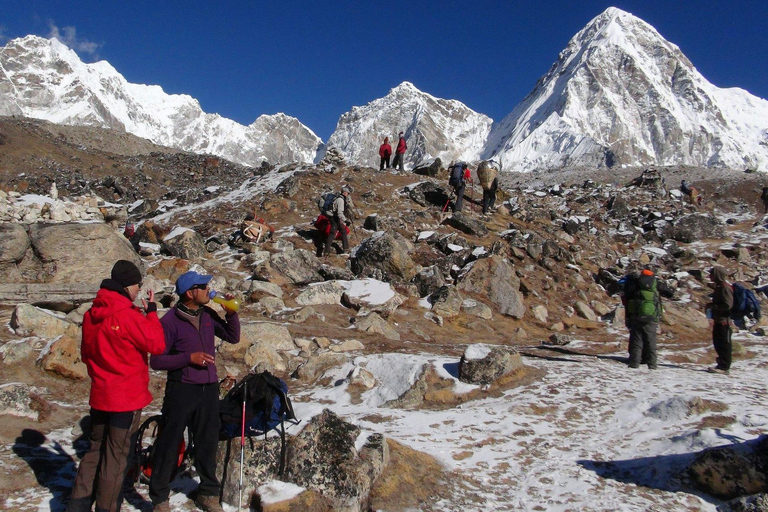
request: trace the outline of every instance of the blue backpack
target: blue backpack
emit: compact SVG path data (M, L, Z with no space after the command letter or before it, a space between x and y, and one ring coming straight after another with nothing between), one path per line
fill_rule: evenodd
M463 180L463 167L464 167L463 163L456 163L452 168L451 173L449 179L449 185L455 187L459 187Z
M739 321L742 317L747 316L756 320L760 320L761 316L760 303L752 290L739 283L732 283L733 295L733 305L731 311L731 318Z

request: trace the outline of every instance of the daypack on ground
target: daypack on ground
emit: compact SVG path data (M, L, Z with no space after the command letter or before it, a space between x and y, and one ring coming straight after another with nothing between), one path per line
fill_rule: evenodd
M662 308L658 290L658 284L655 276L649 275L630 275L625 278L624 287L626 302L626 318L644 321L658 321L661 316Z
M452 167L449 179L449 186L457 187L461 185L463 178L463 163L457 163Z
M756 296L752 290L739 283L732 283L733 295L733 305L731 311L731 318L735 320L741 320L745 315L755 320L760 320L761 314L760 304Z
M137 433L137 440L134 450L134 463L128 470L127 480L145 483L149 483L153 469L153 460L155 449L155 443L161 430L161 422L162 416L158 414L150 417L142 423ZM183 436L178 447L178 458L171 475L171 481L184 465L185 458L189 455L192 447L187 445Z
M329 192L324 194L319 198L317 203L320 213L324 213L332 208L333 203L337 197L337 193Z
M257 374L250 374L245 377L230 390L220 402L221 433L226 437L232 438L240 436L243 429L243 403L245 399L245 419L244 432L246 437L261 434L266 436L268 432L274 429L278 432L281 438L280 466L279 473L283 474L286 453L285 446L285 420L298 425L290 400L287 395L288 389L284 381L274 376L268 370Z

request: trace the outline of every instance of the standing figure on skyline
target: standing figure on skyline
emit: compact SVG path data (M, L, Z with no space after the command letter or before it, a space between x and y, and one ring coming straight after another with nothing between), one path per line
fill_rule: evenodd
M399 168L400 171L404 171L404 154L407 149L407 145L404 137L403 132L399 132L399 139L398 144L396 150L394 159L392 163L392 167Z
M380 171L386 168L390 168L390 158L392 153L392 149L389 143L388 137L385 137L383 144L379 147L379 155L381 159L380 164Z

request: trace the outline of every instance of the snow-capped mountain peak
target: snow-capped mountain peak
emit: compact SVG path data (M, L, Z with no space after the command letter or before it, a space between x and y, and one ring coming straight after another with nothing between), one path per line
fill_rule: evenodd
M495 126L482 155L500 159L505 170L552 170L572 166L606 167L617 165L687 165L717 167L768 169L768 148L765 128L768 124L768 103L741 90L720 89L709 83L674 44L668 42L651 26L633 15L616 8L608 8L574 36L547 73L540 79L532 91L508 116Z
M0 50L0 115L19 115L41 119L61 124L96 126L128 132L159 144L192 152L214 154L245 165L258 166L264 160L274 164L298 161L313 162L322 141L308 128L292 117L281 114L260 117L248 127L217 115L203 112L198 101L188 95L166 94L160 86L128 83L108 62L83 63L75 53L57 40L28 36L10 42Z
M430 162L438 156L446 163L456 159L469 160L475 158L481 150L492 125L492 120L488 117L473 111L459 101L440 99L421 91L411 83L406 81L391 89L385 97L377 99L364 106L356 106L341 116L336 129L328 141L328 146L338 148L348 161L377 167L379 163L378 149L387 136L394 150L398 140L397 134L402 131L409 147L404 160L408 167Z

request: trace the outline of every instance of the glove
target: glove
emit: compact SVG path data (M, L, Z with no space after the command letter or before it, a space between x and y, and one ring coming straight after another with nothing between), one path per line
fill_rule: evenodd
M346 226L350 226L351 225L351 221L349 220L345 220L344 223Z

